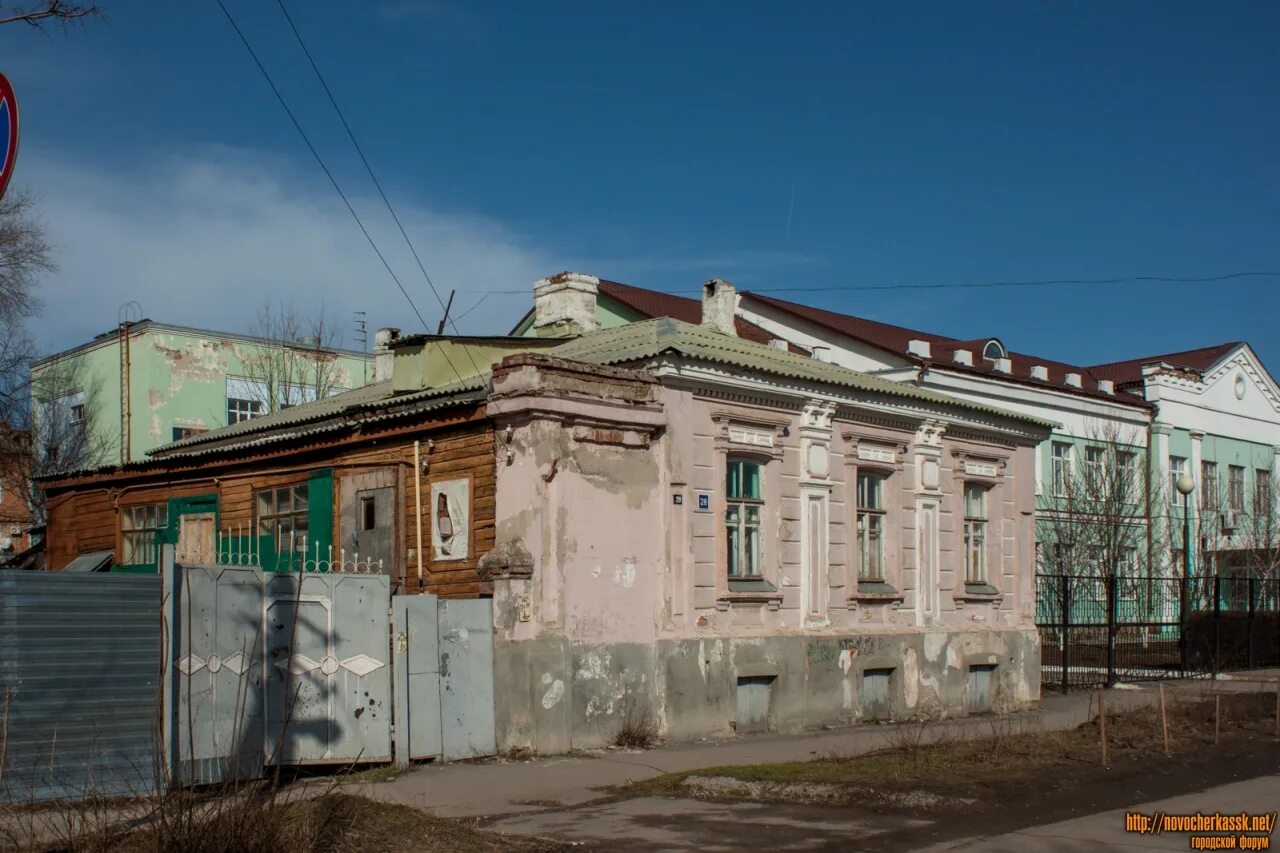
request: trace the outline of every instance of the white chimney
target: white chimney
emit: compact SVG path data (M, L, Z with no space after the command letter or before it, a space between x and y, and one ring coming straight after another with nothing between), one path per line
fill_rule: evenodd
M1064 381L1067 386L1077 388L1082 388L1082 378L1080 373L1066 373Z
M391 348L391 344L401 337L401 329L387 327L376 330L374 338L374 370L373 381L377 382L391 379L394 358Z
M1114 394L1114 382L1111 380L1098 380L1098 390L1103 393L1109 395Z
M596 303L599 279L593 276L578 273L564 272L535 282L534 287L534 329L537 337L571 337L600 329Z
M789 346L786 340L779 338L771 338L769 342L770 347L783 351L789 351Z
M813 345L811 348L811 357L815 360L822 362L830 362L830 347L825 345Z
M1031 378L1047 381L1049 377L1047 367L1042 365L1033 365L1030 369L1030 374Z
M1007 357L993 359L993 370L1007 374L1011 373L1011 360Z
M908 353L922 358L929 358L931 355L931 347L929 341L914 339L908 342L907 349Z
M959 349L954 351L953 357L955 362L962 365L971 366L973 365L973 352L970 350Z
M730 282L720 279L710 279L703 284L701 325L726 335L737 336L734 318L737 305L735 288Z

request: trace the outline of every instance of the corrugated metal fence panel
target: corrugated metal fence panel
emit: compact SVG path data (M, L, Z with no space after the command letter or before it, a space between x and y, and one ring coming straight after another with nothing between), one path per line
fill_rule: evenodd
M156 789L161 661L161 578L157 575L0 572L0 702L6 704L0 800L23 801L103 795L146 794Z
M439 758L443 756L439 667L440 661L437 622L438 598L432 594L398 595L393 597L395 736L395 756L398 764L405 765L416 759Z

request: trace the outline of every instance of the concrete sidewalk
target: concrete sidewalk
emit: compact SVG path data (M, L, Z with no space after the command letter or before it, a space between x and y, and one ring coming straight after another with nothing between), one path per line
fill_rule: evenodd
M348 790L371 798L418 807L446 817L500 816L582 804L607 796L603 789L664 774L716 766L806 761L833 755L849 756L868 753L901 742L905 728L921 734L921 742L960 737L975 738L990 735L993 725L1011 725L1015 731L1066 730L1091 720L1094 690L1046 697L1037 710L1008 717L961 718L932 724L921 732L910 724L858 726L846 729L799 734L743 736L722 741L675 744L645 751L604 750L578 755L517 761L494 760L482 762L423 765L385 782L352 784ZM1249 673L1259 681L1247 681L1244 674L1214 682L1190 679L1166 683L1169 695L1199 695L1206 690L1273 692L1280 671ZM1157 684L1127 685L1105 691L1107 710L1114 713L1158 703Z

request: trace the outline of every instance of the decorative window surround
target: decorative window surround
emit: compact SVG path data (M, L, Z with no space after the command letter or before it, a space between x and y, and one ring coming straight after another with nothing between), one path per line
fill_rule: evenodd
M844 461L849 494L846 504L853 509L854 523L851 529L856 531L857 493L858 472L875 474L885 478L885 537L895 537L896 563L901 561L901 544L897 541L901 534L901 520L894 497L899 483L893 479L904 471L908 448L905 444L848 431L841 434L845 446ZM857 538L855 534L851 547L849 564L850 582L847 600L854 604L900 604L905 598L904 593L888 581L901 570L900 565L893 565L888 556L889 538L882 545L886 550L883 581L858 580Z
M750 451L774 460L782 460L784 453L781 440L785 435L789 425L786 421L745 417L729 412L714 412L711 419L717 426L717 433L714 440L715 449L719 452L735 452Z

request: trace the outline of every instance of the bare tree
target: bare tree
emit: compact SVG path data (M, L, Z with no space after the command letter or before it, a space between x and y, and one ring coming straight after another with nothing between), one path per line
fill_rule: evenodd
M16 23L20 22L25 23L38 29L42 29L46 23L55 22L65 25L83 19L100 15L101 11L96 3L69 3L62 0L42 0L44 1L27 7L8 7L0 6L0 24Z
M326 397L339 388L340 365L334 349L338 344L337 329L321 307L312 317L306 317L297 309L284 303L274 306L266 302L250 327L250 334L264 340L263 344L246 346L241 357L248 381L247 392L252 394L262 414L271 413L290 406Z
M1115 574L1121 577L1137 575L1148 563L1146 556L1149 491L1142 450L1134 435L1124 434L1115 423L1092 424L1085 438L1070 456L1054 458L1038 507L1037 518L1041 571L1054 574L1101 576Z

